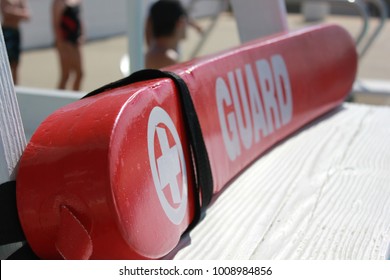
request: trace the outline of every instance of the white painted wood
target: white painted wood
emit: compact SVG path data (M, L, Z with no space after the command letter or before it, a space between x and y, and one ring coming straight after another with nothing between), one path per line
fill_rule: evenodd
M241 41L242 42L246 42L251 40L281 32L288 31L286 6L284 0L245 0L245 5L243 5L244 1L240 0L230 0L232 5L234 14L236 19Z
M21 155L26 145L26 141L18 105L7 55L3 35L2 28L0 28L0 184L15 179L17 165ZM2 259L6 257L11 253L20 248L21 244L17 242L16 244L5 246L0 246L0 258ZM6 213L0 213L3 215Z
M258 160L237 178L219 195L208 209L204 220L191 231L189 238L183 241L178 251L172 254L167 258L184 259L338 259L369 259L378 260L390 258L390 135L390 107L384 107L346 104L337 111L318 120L272 149Z
M15 168L26 145L26 141L16 96L5 47L2 30L0 28L0 132L1 136L0 151L1 173L0 182L2 183L15 178Z

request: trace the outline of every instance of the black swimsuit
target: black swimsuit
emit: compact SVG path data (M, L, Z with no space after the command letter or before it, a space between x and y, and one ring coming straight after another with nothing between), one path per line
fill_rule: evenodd
M20 55L21 51L21 41L19 29L11 27L3 26L3 34L6 47L9 60L10 64L12 62L18 62L19 60Z
M60 23L62 35L63 39L73 44L78 44L78 40L81 35L81 24L79 15L80 13L80 8L79 4L74 6L66 6L61 18L61 23Z

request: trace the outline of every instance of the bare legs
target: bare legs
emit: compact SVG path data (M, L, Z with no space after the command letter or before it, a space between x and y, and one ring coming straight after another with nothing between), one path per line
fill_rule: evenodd
M61 69L60 78L58 84L58 89L65 89L68 83L73 79L71 86L72 90L76 91L80 90L83 77L82 58L81 48L80 45L75 45L68 42L61 42L57 47L59 55L60 63L60 71Z

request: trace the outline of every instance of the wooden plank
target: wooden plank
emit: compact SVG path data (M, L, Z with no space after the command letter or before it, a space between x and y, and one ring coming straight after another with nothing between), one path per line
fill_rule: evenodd
M388 142L390 131L388 124L390 116L390 108L361 105L351 105L345 104L340 110L317 121L274 148L250 167L224 190L207 211L206 217L190 234L189 238L183 241L178 251L168 257L179 259L373 259L378 260L390 258L390 173L390 146Z
M3 36L2 28L0 28L0 184L15 179L17 165L21 155L26 145L26 141L23 127L12 78ZM22 245L18 243L13 245L3 246L0 247L0 259L4 258L21 246ZM6 213L0 213L3 215Z
M1 135L0 150L0 158L1 166L0 170L1 174L0 181L2 183L15 178L15 168L26 145L26 141L15 91L12 78L4 41L3 34L1 28L0 39L0 113L0 131Z

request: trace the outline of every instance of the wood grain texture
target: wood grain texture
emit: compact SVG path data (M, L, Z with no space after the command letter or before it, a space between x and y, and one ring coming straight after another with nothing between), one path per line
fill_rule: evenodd
M0 143L0 160L1 164L0 171L0 184L14 178L15 174L14 170L24 149L26 142L22 123L13 83L3 37L2 29L0 29L0 132L1 136Z
M208 210L205 218L168 258L183 259L384 259L389 258L390 230L390 127L388 123L390 116L390 108L345 104L342 108L324 117L303 129L271 150L252 165L223 191Z
M21 155L26 145L26 141L14 87L3 37L2 28L0 28L0 184L15 179L17 165ZM21 245L20 243L16 243L5 246L0 246L0 258L2 259L6 257L11 253L17 250ZM0 213L3 215L6 213Z

